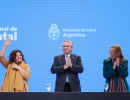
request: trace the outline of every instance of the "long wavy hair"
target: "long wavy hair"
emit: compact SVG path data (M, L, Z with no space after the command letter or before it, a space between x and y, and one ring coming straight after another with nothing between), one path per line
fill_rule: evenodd
M120 59L120 63L124 62L125 60L124 56L123 56L121 47L119 45L115 45L110 48L114 48L116 53L117 53L117 57Z
M20 53L22 57L22 62L23 60L26 64L25 58L24 60L24 56L20 50L13 50L10 54L9 59L9 63L17 62L16 61L16 55L18 51Z

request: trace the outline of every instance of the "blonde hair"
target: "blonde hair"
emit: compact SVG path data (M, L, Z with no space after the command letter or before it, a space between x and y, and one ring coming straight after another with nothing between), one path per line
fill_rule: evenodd
M114 48L116 53L117 53L117 57L121 60L120 63L124 62L125 60L124 56L123 56L121 47L118 45L114 45L110 48Z

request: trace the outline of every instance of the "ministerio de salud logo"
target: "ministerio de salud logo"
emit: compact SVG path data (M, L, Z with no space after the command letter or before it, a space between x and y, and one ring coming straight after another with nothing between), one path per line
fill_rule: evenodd
M50 39L55 40L59 38L60 33L58 28L56 24L52 24L50 30L49 28L49 33L48 31Z

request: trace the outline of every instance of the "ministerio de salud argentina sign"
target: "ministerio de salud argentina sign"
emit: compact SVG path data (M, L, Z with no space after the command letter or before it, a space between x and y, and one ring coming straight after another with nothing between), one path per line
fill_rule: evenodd
M12 40L17 40L17 29L18 31L17 27L11 26L8 26L4 27L0 27L0 40L5 40L6 38L10 38ZM7 33L8 33L8 34L7 35Z
M57 25L58 24L51 24L51 27L50 27L48 32L49 36L49 38L53 40L57 40L60 36L63 38L70 38L68 39L73 38L85 38L86 37L86 33L92 33L96 32L96 28L65 28L59 29Z

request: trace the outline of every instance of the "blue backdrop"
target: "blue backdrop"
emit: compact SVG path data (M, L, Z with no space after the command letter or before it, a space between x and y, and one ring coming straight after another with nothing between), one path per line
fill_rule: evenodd
M23 53L27 62L31 68L31 76L29 80L29 86L31 92L46 92L46 84L49 83L51 84L51 91L54 92L55 82L55 75L51 75L50 69L53 62L54 55L62 54L62 44L63 40L72 40L74 45L73 53L80 55L82 57L82 61L84 68L84 72L80 76L81 86L83 92L102 92L104 86L105 80L103 77L103 60L109 56L109 48L113 45L118 44L122 47L123 53L126 59L130 60L130 32L129 28L130 24L130 0L111 0L107 1L101 0L94 1L96 0L23 0L19 1L15 0L12 1L8 0L1 0L0 3L0 49L3 46L5 37L10 37L12 40L12 44L8 48L6 54L6 58L8 58L11 51L15 49L20 49ZM0 63L0 84L1 86L6 71L4 67ZM130 75L127 79L128 82L130 82Z

